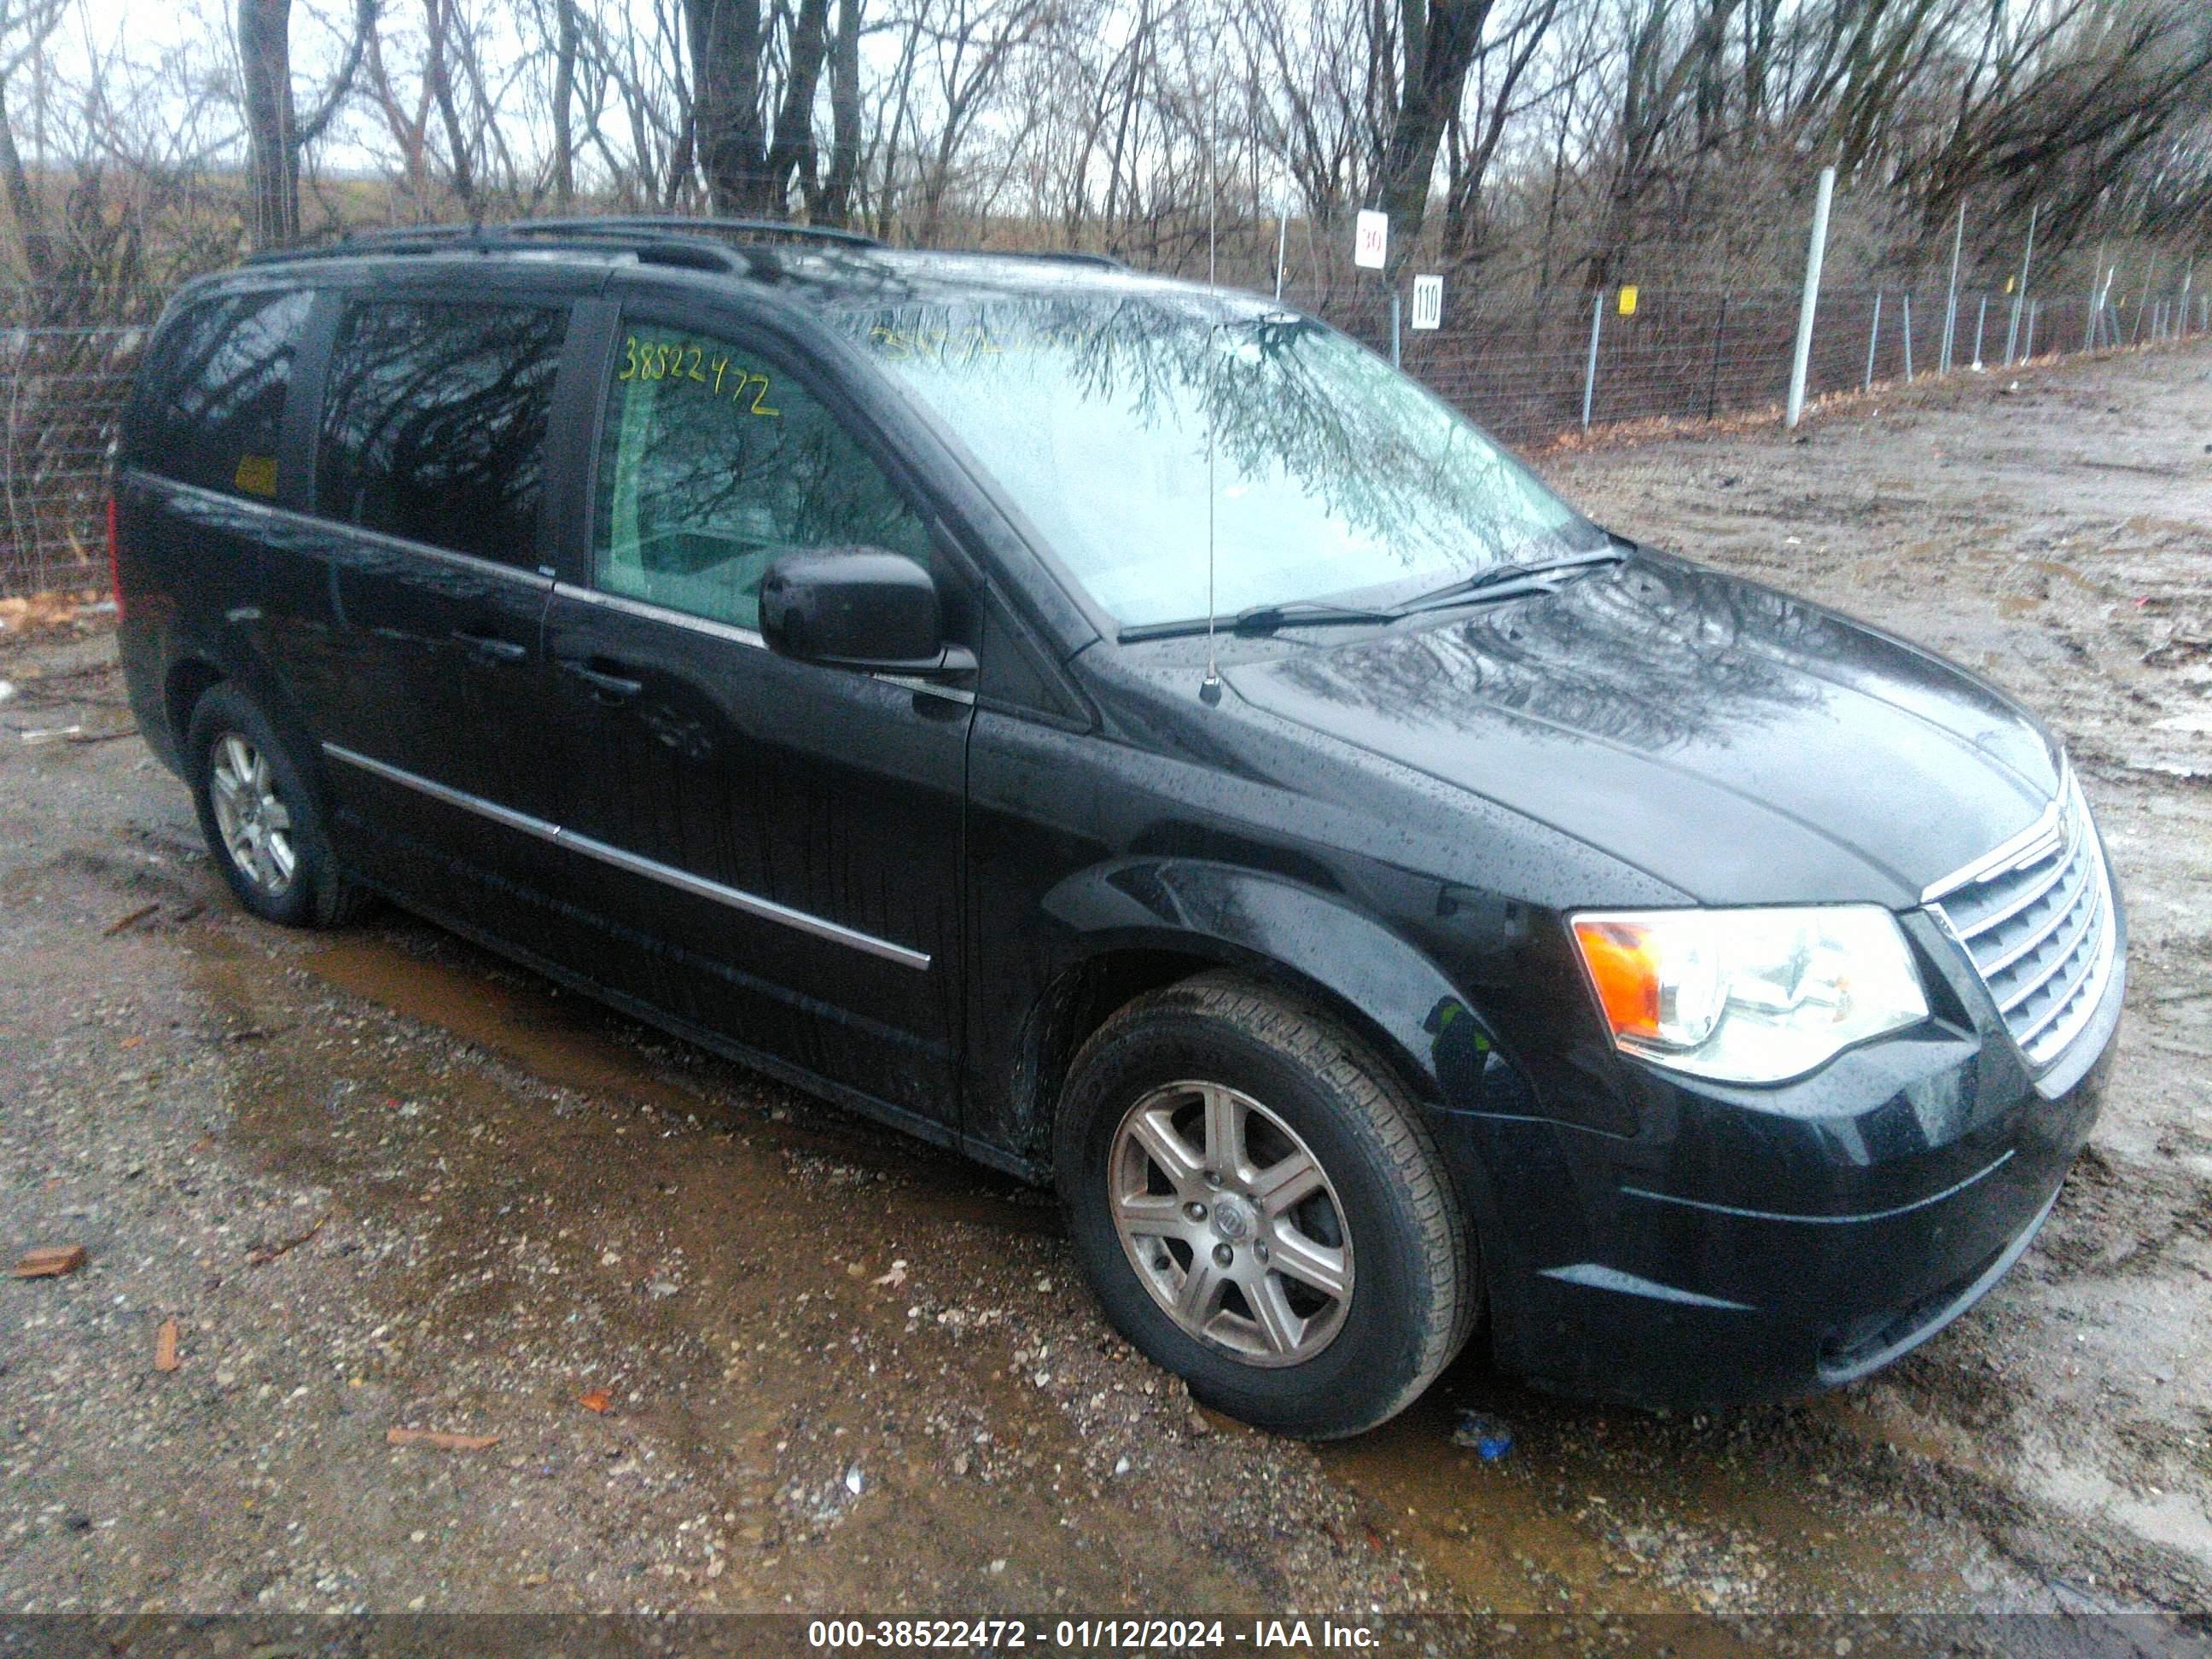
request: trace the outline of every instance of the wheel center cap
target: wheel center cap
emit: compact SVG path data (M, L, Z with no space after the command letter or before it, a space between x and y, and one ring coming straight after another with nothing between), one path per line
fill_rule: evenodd
M1241 1242L1251 1237L1255 1228L1256 1216L1249 1204L1239 1197L1224 1194L1215 1199L1210 1215L1212 1229L1218 1238L1230 1243Z

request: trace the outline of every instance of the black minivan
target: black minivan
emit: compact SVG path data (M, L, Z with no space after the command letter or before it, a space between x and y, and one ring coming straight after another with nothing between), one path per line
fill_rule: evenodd
M1105 260L888 251L859 238L709 222L616 220L386 235L257 261L180 293L150 343L116 458L113 535L124 665L144 733L191 787L213 855L243 905L276 923L333 925L374 892L643 1018L1060 1194L1074 1245L1114 1325L1214 1407L1296 1435L1352 1434L1406 1406L1481 1326L1496 1363L1547 1388L1652 1403L1729 1402L1839 1384L1897 1358L1974 1303L2027 1248L2090 1127L2123 996L2124 921L2097 830L2057 741L2008 696L1902 639L1600 529L1449 407L1344 335L1250 296L1133 274Z

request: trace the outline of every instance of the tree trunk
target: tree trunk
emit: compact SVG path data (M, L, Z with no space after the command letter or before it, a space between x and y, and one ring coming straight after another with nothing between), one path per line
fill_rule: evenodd
M12 119L4 102L4 90L0 90L0 179L22 246L27 272L34 286L42 288L52 280L56 269L52 242L46 227L43 206L29 182L13 134Z
M553 192L557 205L565 210L573 205L574 192L574 145L572 125L580 33L575 0L555 0L556 37L552 107L554 154Z
M828 0L800 0L792 32L782 98L763 167L755 210L781 218L788 212L788 185L794 173L807 170L813 143L812 113L828 42Z
M452 17L447 0L427 0L425 9L426 35L424 76L447 135L453 188L462 210L473 220L477 217L477 191L467 135L453 90L447 34Z
M837 29L830 50L830 70L832 141L830 163L820 204L820 216L824 222L842 226L849 224L861 142L860 40L863 0L840 0Z
M252 238L257 246L271 247L295 239L299 230L299 156L289 52L289 25L291 0L239 0L236 27L245 93Z
M766 194L765 155L760 106L761 18L758 0L684 0L695 79L693 106L696 152L714 208L723 212L756 211Z
M1447 125L1459 105L1466 78L1479 46L1492 0L1401 0L1404 64L1398 107L1393 121L1377 194L1392 222L1393 266L1413 254L1424 222L1437 152Z

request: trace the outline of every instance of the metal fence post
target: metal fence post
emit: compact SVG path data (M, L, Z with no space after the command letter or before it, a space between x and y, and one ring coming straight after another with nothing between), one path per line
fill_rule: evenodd
M1982 352L1988 297L1985 293L1980 296L1976 330L1972 368L1978 373L1984 368Z
M1401 331L1401 296L1394 283L1389 294L1391 358L1394 368L1402 368Z
M1592 319L1586 366L1585 383L1583 399L1581 424L1583 430L1588 430L1591 422L1599 349L1602 323L1604 290L1599 289L1592 295Z
M1904 370L1905 384L1910 385L1914 378L1911 292L1907 290L1902 299L1902 320L1904 343Z
M2011 307L2006 349L2006 367L2010 368L2015 361L2014 350L2026 300L2039 206L2032 204L2030 222L2027 228L2022 264Z
M1723 293L1715 328L1714 343L1709 376L1708 395L1705 417L1709 422L1714 418L1717 408L1717 386L1729 305L1730 296Z
M2029 303L2027 319L2026 343L2022 354L2023 361L2032 361L2033 355L2033 347L2039 301L2032 300Z
M1813 333L1836 170L1832 166L1823 167L1820 175L1796 344L1785 423L1793 429L1800 422L1804 404Z
M1940 372L1948 374L1953 367L1953 354L1958 306L1958 281L1966 204L1962 198L1958 215L1947 293L1947 302L1940 356Z
M1863 391L1870 391L1874 375L1883 299L1882 290L1878 289L1873 309L1863 384Z

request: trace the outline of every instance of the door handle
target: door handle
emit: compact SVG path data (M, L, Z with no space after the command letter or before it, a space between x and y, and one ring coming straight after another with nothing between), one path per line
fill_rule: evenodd
M588 663L571 660L563 662L562 667L591 687L595 696L604 702L627 702L637 696L643 689L643 680L592 666Z
M519 663L527 659L529 648L522 643L456 629L453 637L485 658L502 663Z

